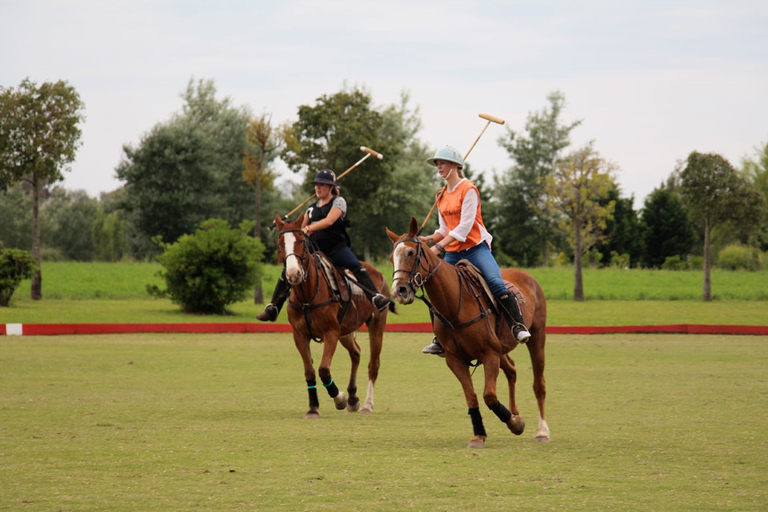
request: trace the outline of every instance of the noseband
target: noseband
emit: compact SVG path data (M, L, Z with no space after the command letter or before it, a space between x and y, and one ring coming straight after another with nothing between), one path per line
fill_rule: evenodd
M414 294L428 281L441 265L443 260L439 260L438 264L430 270L426 266L422 267L422 259L424 252L421 242L416 238L407 237L397 241L395 247L401 243L412 242L416 243L417 251L413 266L410 270L398 269L394 270L393 275L393 279L397 279L397 273L403 273L408 274L407 282L409 286ZM422 275L422 268L426 272L426 276Z

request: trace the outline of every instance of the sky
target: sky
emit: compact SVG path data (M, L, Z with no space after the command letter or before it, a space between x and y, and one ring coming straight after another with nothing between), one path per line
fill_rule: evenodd
M514 163L498 141L510 131L524 132L528 116L548 106L547 94L562 91L566 101L562 123L581 122L571 133L572 150L591 142L603 158L618 166L617 179L624 197L634 196L636 209L692 151L719 153L736 166L768 142L768 4L763 0L607 0L603 1L431 0L288 0L212 1L0 0L0 86L16 88L25 77L37 83L64 80L77 89L86 107L81 146L63 184L69 190L84 190L94 197L122 186L114 174L126 144L137 146L147 132L182 109L181 94L191 79L213 80L219 99L230 98L234 105L248 107L254 114L271 113L274 124L296 121L299 105L315 106L317 98L354 86L367 90L377 108L399 103L404 92L422 121L420 140L435 151L448 143L465 154L487 123L477 115L484 112L505 120L505 125L491 124L467 159L474 169L491 177L507 171Z

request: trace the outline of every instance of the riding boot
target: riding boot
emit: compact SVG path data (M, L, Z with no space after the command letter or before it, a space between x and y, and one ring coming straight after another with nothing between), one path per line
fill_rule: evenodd
M530 339L531 335L525 326L523 317L517 299L513 293L506 293L496 297L501 307L504 317L512 328L513 334L519 343L525 343Z
M271 301L265 308L263 312L256 315L256 318L261 321L266 321L275 322L282 308L290 293L290 287L286 280L284 272L279 278L274 289Z
M380 312L385 310L391 302L391 300L382 294L377 292L377 289L372 280L366 268L362 266L353 272L354 276L365 293L371 300L375 308Z

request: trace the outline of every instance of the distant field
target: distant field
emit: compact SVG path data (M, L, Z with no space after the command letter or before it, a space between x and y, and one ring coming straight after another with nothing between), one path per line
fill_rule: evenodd
M599 325L704 324L768 325L768 272L738 272L714 270L712 278L715 301L701 302L703 273L697 271L683 272L641 270L584 269L586 302L572 302L573 269L537 269L529 270L541 283L548 298L549 325ZM251 322L262 306L254 304L251 298L231 306L229 316L203 316L186 314L168 300L151 299L145 292L147 284L163 285L156 274L162 267L154 263L43 263L43 301L29 300L29 281L23 283L14 296L10 308L0 308L0 323L104 323ZM407 306L398 306L398 314L389 316L389 323L428 322L428 312L422 302ZM266 265L262 285L267 301L281 269L274 265ZM379 269L391 280L391 265ZM286 322L284 310L278 321Z

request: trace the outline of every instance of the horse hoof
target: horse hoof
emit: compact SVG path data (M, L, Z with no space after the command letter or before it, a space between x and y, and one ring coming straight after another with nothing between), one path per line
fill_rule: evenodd
M469 443L467 447L467 448L472 449L480 449L484 448L484 444L485 442L486 436L481 436L477 435L472 438Z
M319 417L319 413L316 411L308 411L304 416L305 419L318 419Z
M347 397L345 393L340 391L337 396L333 398L335 405L336 409L338 410L342 410L346 408L347 404Z
M550 437L547 435L538 435L533 439L538 442L546 443L550 441Z
M524 432L525 426L525 421L521 416L517 415L513 415L510 419L506 424L511 432L516 435L520 435Z
M360 404L359 400L354 403L354 404L350 401L347 402L346 408L348 412L357 412L360 408Z

